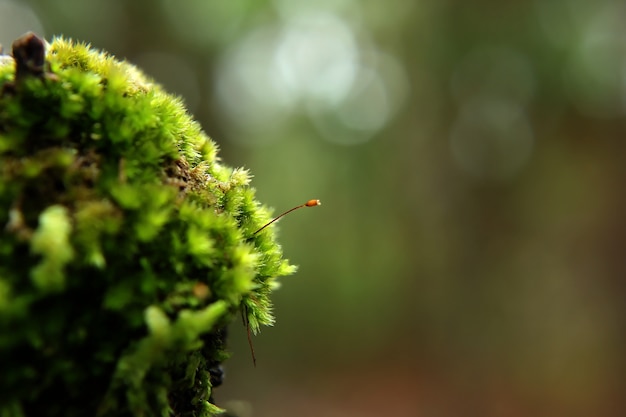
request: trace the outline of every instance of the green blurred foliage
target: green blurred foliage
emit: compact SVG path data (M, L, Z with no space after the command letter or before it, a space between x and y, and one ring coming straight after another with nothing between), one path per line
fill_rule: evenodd
M244 329L232 328L235 355L223 396L252 400L256 416L321 415L308 410L315 404L337 415L459 415L622 415L626 410L621 393L624 388L624 263L622 253L626 238L623 151L626 86L624 3L616 0L487 1L358 2L353 0L302 1L196 0L58 2L2 0L0 8L20 8L26 25L9 34L0 29L0 42L6 43L32 26L33 14L48 37L59 33L88 41L138 64L170 90L183 96L208 133L219 143L226 163L251 168L260 199L279 210L318 197L325 205L314 212L299 212L281 223L283 249L301 270L276 296L277 327L256 339L260 370L253 371L246 360Z

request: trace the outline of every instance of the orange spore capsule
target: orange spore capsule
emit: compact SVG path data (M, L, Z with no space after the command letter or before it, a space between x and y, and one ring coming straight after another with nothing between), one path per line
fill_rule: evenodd
M305 203L305 206L310 207L321 205L321 204L320 200L314 199L310 200Z

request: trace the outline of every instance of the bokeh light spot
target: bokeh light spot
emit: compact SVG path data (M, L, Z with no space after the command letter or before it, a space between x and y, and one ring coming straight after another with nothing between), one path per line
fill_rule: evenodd
M273 55L279 36L276 30L272 28L261 28L251 33L238 44L233 47L221 60L215 77L217 97L219 107L230 122L229 125L236 130L254 132L256 135L233 135L232 138L245 145L257 145L269 143L279 138L275 136L258 134L260 133L278 129L293 109L294 98L285 87L274 66L275 62Z
M626 44L626 30L623 24L623 17L626 9L623 5L611 4L602 9L591 17L581 42L577 46L565 74L566 89L575 105L580 111L588 116L597 117L618 117L624 114L626 107Z
M315 13L289 22L283 33L275 55L276 59L276 66L286 85L294 94L315 100L320 100L324 102L336 103L345 97L355 77L358 63L358 50L352 33L345 23L336 17L326 13Z
M473 177L480 180L494 180L499 181L511 179L528 162L533 146L533 134L532 129L523 110L517 103L493 99L479 99L472 102L467 102L453 126L450 135L450 143L452 155L458 166Z
M237 140L248 145L267 143L278 140L280 136L267 133L277 131L288 121L304 115L309 118L322 137L334 143L349 145L360 144L374 137L376 132L383 128L403 103L408 91L407 77L402 67L394 57L380 52L376 47L365 41L361 41L353 28L344 20L329 12L305 7L298 14L293 10L285 14L285 21L253 31L232 48L222 59L216 78L218 108L222 109L234 130L251 132L255 135L236 134Z
M366 68L362 68L359 73L355 83L349 94L338 109L338 114L340 119L347 127L359 130L378 130L385 124L389 117L390 109L389 102L386 89L380 77L376 72Z

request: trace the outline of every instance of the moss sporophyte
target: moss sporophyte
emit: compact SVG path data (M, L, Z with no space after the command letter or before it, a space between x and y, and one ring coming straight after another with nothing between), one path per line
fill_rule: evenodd
M11 57L0 55L0 298L0 416L211 416L224 411L214 404L213 389L222 382L221 364L228 356L225 346L226 326L242 312L249 332L274 323L270 295L278 285L277 279L296 271L283 257L272 230L261 226L270 219L269 210L256 200L247 170L227 168L217 157L218 148L186 111L181 100L167 93L135 67L82 44L58 37L48 45L31 33L15 41ZM317 205L314 200L298 207Z

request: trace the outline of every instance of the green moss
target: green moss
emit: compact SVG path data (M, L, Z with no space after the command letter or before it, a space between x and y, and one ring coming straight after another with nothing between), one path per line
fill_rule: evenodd
M295 271L285 260L270 230L253 236L253 232L268 218L268 210L256 202L247 171L227 167L219 162L217 145L207 137L185 109L181 101L163 91L136 68L82 44L56 38L47 50L45 75L17 76L13 60L0 60L0 241L0 414L8 416L168 416L210 416L220 411L212 402L212 370L225 359L223 329L244 307L253 331L273 323L270 294L277 285L277 278Z

